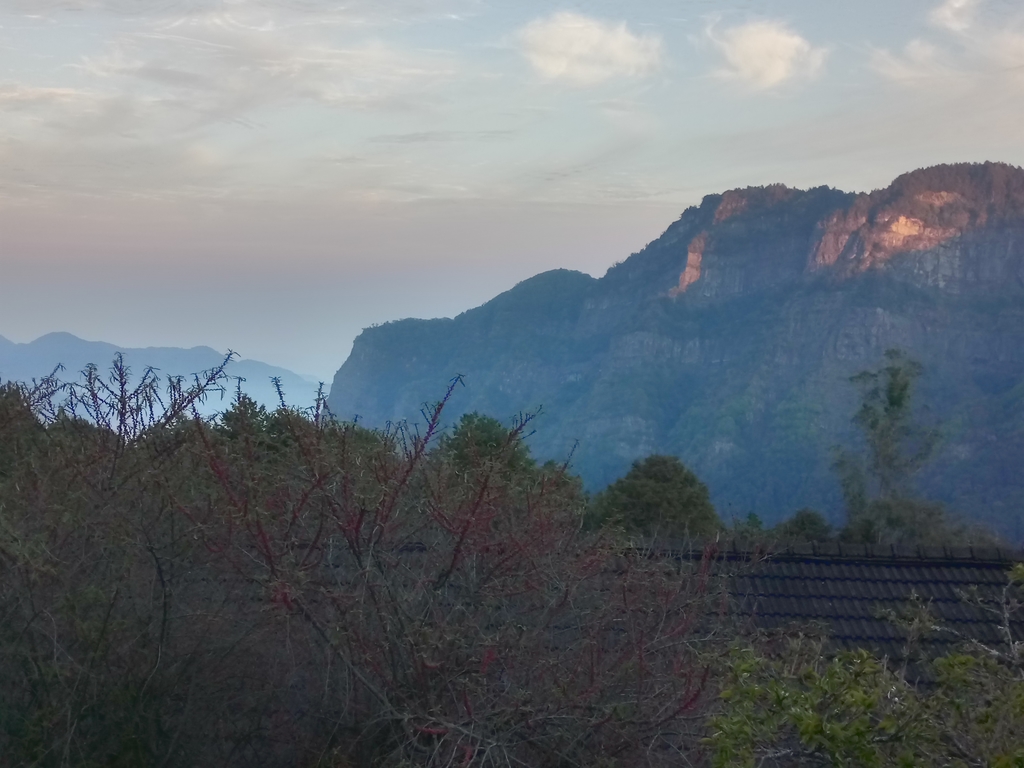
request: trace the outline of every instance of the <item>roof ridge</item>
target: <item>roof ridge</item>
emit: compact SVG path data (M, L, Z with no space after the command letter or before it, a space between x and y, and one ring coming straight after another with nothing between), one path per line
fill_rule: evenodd
M693 559L707 556L716 559L735 559L770 558L776 560L802 559L907 563L940 562L947 565L964 564L989 564L1010 565L1024 561L1024 549L989 546L912 546L858 544L839 542L814 543L774 547L769 544L732 540L725 542L710 542L703 546L680 542L678 547L670 544L656 545L650 548L651 553Z

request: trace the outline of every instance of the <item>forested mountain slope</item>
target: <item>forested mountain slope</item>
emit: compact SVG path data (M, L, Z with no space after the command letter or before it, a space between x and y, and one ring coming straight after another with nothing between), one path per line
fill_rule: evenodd
M804 191L778 186L742 189L706 197L700 206L688 209L659 238L597 279L564 270L547 271L455 319L398 321L363 331L335 378L328 403L340 418L356 416L369 425L418 417L422 403L440 397L450 377L463 373L466 386L454 396L450 415L476 410L502 418L544 406L531 446L539 457L565 458L579 440L572 463L593 489L624 473L633 459L655 452L677 454L707 482L723 518L756 512L768 523L810 505L837 519L841 506L838 484L830 468L834 446L857 444L850 421L858 397L847 378L879 363L886 348L899 347L926 366L919 399L923 419L943 425L943 448L920 479L922 490L971 518L988 522L1017 540L1024 536L1024 170L993 163L934 167L900 176L890 187L868 194L850 194L823 187Z

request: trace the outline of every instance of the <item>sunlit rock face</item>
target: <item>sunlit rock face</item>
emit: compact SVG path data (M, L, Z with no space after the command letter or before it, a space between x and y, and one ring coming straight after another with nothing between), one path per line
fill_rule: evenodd
M686 265L680 276L678 285L669 291L669 295L674 297L684 293L689 287L700 279L703 254L707 244L707 232L703 232L692 240L688 247Z
M958 292L963 286L957 284L981 273L998 274L1001 270L992 271L993 260L1002 261L1002 255L976 253L973 267L960 263L964 236L982 230L992 232L1019 225L1024 202L1024 187L1019 169L995 164L941 166L911 173L899 178L887 189L859 196L848 207L835 211L822 222L820 235L811 260L811 269L834 268L848 275L885 265L896 256L934 251L929 267L922 272L933 285L937 278L943 286Z
M856 404L848 376L879 363L886 348L901 347L926 366L920 399L924 417L944 424L944 449L920 480L923 490L1017 538L1024 537L1024 308L1024 171L1003 164L941 166L905 174L884 190L855 195L828 188L796 190L777 185L710 195L671 224L662 236L597 279L562 270L541 274L456 319L391 323L363 332L335 379L329 402L336 414L374 424L418 417L422 403L440 397L452 376L463 373L466 386L455 391L450 416L474 409L504 418L543 407L531 445L542 458L564 458L574 449L573 464L593 489L624 473L632 460L652 452L677 453L707 482L724 517L756 512L769 522L808 505L840 518L839 488L830 470L833 446L857 440L849 422Z

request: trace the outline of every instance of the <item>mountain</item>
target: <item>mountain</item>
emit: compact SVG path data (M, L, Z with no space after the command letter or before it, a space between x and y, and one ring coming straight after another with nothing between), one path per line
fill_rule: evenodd
M87 341L68 333L57 332L45 335L29 343L18 344L0 336L0 380L29 381L48 375L60 364L65 368L60 378L74 380L88 364L96 364L103 373L119 352L136 375L152 367L164 380L168 376L184 376L190 379L192 374L215 368L224 360L224 354L209 347L177 348L169 347L123 348L105 342ZM285 369L254 360L234 359L224 371L234 380L242 379L242 389L253 399L269 408L276 408L280 401L271 378L279 378L288 404L299 408L313 405L318 385L311 380ZM222 397L217 393L212 394L202 409L206 414L221 410L229 405L234 391L229 391Z
M925 366L918 399L924 419L942 425L942 451L920 478L921 490L970 518L987 522L1017 540L1024 538L1024 170L1003 164L937 166L900 176L886 189L857 195L823 187L803 191L779 185L717 193L688 209L656 240L597 279L564 269L541 274L455 319L403 320L364 330L334 380L328 402L334 413L373 425L418 417L422 402L439 398L451 376L463 374L466 387L456 391L449 415L475 410L503 418L544 406L531 445L539 457L565 458L578 440L572 464L594 490L624 473L632 460L654 452L677 454L709 484L718 512L728 519L754 512L771 523L806 505L840 519L840 489L831 469L835 445L857 446L858 436L850 423L858 400L849 376L880 364L886 348L899 347Z

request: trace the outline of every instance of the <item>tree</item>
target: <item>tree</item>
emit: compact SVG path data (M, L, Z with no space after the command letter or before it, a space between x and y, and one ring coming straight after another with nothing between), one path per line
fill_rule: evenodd
M619 526L627 531L651 535L698 537L711 536L722 529L722 524L711 502L707 486L675 456L653 455L641 461L634 462L629 472L598 495L594 502L594 515L602 524Z
M464 470L483 470L498 462L503 473L510 474L533 470L536 465L524 440L523 430L518 420L510 430L495 418L472 412L463 415L451 434L443 439L440 444L443 451L448 453L455 465Z
M230 408L223 412L219 417L218 430L228 437L238 439L245 435L254 435L267 432L269 424L270 415L265 406L261 405L239 389Z
M17 385L7 382L0 386L0 459L0 482L9 475L19 458L25 455L40 439L44 433L44 427L32 411L30 393Z
M913 409L914 387L923 370L921 364L907 358L900 350L890 349L885 354L885 362L879 369L864 371L852 377L851 381L861 391L861 405L852 419L864 435L867 451L862 457L840 448L833 466L839 475L846 506L847 524L841 534L843 539L868 543L923 544L940 542L963 533L951 528L942 505L915 497L913 482L915 476L934 454L939 438L938 431L915 421Z
M933 455L938 441L938 432L914 422L912 408L915 383L924 370L919 362L906 358L900 350L890 349L885 352L886 365L875 371L863 371L850 379L861 390L862 402L853 419L863 432L868 448L868 470L872 488L879 498L905 498L910 495L912 478Z
M763 522L756 513L751 512L743 519L738 519L734 517L729 525L728 536L734 540L748 542L760 542L764 540L766 535L766 531Z
M826 542L832 538L832 528L821 513L808 508L801 508L792 517L780 523L774 528L773 533L780 539L786 542L795 543Z

